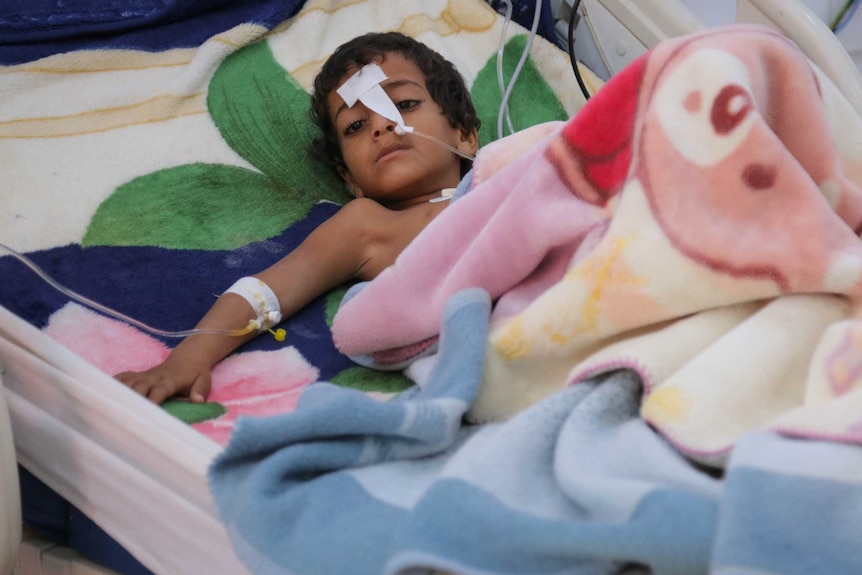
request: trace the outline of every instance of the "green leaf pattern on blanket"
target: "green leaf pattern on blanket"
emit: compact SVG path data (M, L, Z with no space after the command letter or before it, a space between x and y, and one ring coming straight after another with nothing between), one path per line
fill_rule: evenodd
M551 87L545 80L530 58L526 60L509 98L509 107L513 125L516 131L541 123L568 119L568 115ZM498 113L502 100L497 74L495 54L479 72L471 88L471 93L477 112L482 124L479 135L481 147L497 139L497 125ZM519 35L512 38L505 46L502 66L504 79L508 81L512 76L526 44L527 36ZM504 133L509 134L508 129L504 121Z
M309 96L275 59L266 40L239 49L223 61L210 81L207 102L211 117L227 144L260 172L234 166L198 163L173 167L141 176L119 187L96 211L81 245L149 245L185 249L232 249L271 237L306 215L312 206L320 201L347 202L349 194L340 179L328 169L306 159L306 150L317 129L308 119Z
M162 404L162 408L175 417L186 423L191 424L198 423L217 418L227 413L226 407L219 403L213 402L195 403L185 400L174 399L166 401Z
M214 75L208 91L208 106L218 129L231 147L262 172L277 182L289 200L306 203L308 208L319 200L328 200L342 204L350 198L344 183L328 168L308 160L307 146L319 131L309 119L310 98L305 91L287 71L276 62L267 42L258 42L242 49L227 58Z
M82 242L83 246L102 245L155 245L168 248L189 249L233 249L277 234L304 213L293 210L274 210L270 207L282 199L283 193L272 180L257 172L232 166L208 164L191 164L162 170L134 180L122 186L101 205Z
M413 385L412 381L400 372L385 372L362 367L354 367L343 370L333 378L332 383L344 387L348 387L367 392L390 393L400 393Z

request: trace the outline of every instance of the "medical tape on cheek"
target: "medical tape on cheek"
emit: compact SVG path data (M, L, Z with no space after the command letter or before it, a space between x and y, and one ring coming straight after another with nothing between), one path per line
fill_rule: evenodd
M379 84L388 78L380 66L374 62L366 65L352 76L336 91L350 108L358 101L362 102L368 109L393 122L404 131L413 132L412 128L405 126L403 118L394 103Z
M257 328L259 332L265 331L271 326L278 324L282 318L280 307L277 297L271 288L260 279L252 277L242 277L223 293L233 293L242 297L249 303L256 314L256 318L252 321L257 322Z

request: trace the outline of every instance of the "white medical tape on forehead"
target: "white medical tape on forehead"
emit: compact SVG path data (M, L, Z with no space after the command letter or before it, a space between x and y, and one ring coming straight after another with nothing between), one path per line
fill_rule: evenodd
M270 287L260 279L252 277L242 277L223 293L233 293L242 297L249 303L256 314L255 321L259 332L265 331L270 327L279 323L282 318L280 307L277 297Z
M405 132L413 132L412 128L405 126L402 116L394 103L379 84L388 78L378 63L369 63L354 74L336 91L348 107L352 107L358 100L370 110L393 122Z

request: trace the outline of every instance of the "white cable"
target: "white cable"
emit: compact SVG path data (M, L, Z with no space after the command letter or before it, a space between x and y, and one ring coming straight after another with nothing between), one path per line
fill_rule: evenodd
M502 102L502 97L506 90L506 87L503 75L503 59L508 27L512 17L513 7L511 0L503 0L506 6L506 10L496 57L496 65L498 82L501 98L501 108L504 112L510 132L514 132L514 129L508 105ZM498 139L502 139L504 136L501 130L498 128Z
M30 259L0 242L0 247L36 273L40 278L52 287L66 296L108 316L121 320L151 334L164 337L177 338L203 333L234 336L243 335L250 332L249 328L238 330L229 330L202 328L178 331L169 331L155 328L122 313L107 307L65 287L52 278Z
M520 59L506 88L498 115L497 128L499 136L503 133L503 116L508 106L508 102L517 79L525 63L528 56L534 39L536 35L541 15L541 10L542 0L536 0L536 5L533 22L528 40Z
M616 70L611 66L605 53L601 42L592 23L585 3L582 3L581 8L581 12L596 47L601 60L610 75L612 76L616 74Z
M435 137L418 131L411 127L407 127L408 129L396 126L395 130L396 134L401 135L408 133L414 134L429 140L462 157L471 161L475 161L475 157L459 150L456 148L440 140Z

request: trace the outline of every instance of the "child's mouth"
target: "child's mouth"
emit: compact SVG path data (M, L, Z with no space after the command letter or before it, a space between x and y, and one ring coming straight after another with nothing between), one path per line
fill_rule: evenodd
M378 162L382 161L407 148L404 144L397 143L386 146L382 149L378 155L375 161Z

